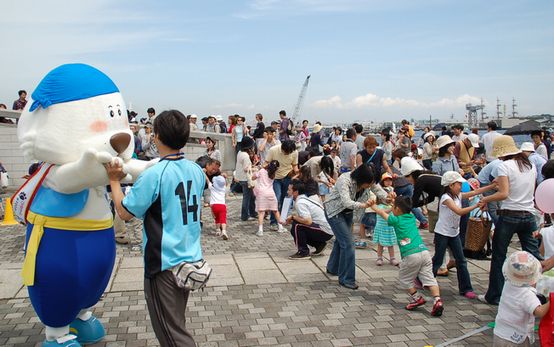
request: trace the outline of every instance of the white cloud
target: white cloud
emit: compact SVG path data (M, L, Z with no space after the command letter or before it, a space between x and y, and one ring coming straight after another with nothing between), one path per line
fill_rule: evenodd
M313 107L322 109L329 108L333 108L342 109L340 108L353 109L382 108L395 107L430 108L451 108L463 106L468 103L477 104L482 100L478 97L466 94L453 98L442 98L438 101L428 102L412 99L408 99L397 97L384 97L371 93L367 93L367 94L355 97L350 102L343 102L341 96L334 96L327 99L316 100L312 105Z

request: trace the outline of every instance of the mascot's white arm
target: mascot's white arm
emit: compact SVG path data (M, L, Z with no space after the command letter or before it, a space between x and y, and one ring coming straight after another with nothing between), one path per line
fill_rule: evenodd
M106 152L99 152L94 149L87 149L78 161L65 164L53 167L51 171L48 175L48 186L58 192L68 194L76 193L88 188L106 185L110 183L103 165L113 160L113 156Z
M128 175L121 181L124 183L130 183L135 181L142 172L159 161L159 158L158 158L148 161L133 159L131 159L122 163L123 168L123 172Z

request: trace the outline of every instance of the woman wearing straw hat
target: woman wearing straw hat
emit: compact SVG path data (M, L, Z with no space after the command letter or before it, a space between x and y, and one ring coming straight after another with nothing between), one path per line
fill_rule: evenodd
M479 296L479 300L495 305L499 303L504 283L504 277L502 273L502 268L513 234L517 233L521 243L522 249L534 255L537 259L542 260L538 247L538 241L531 235L537 228L534 214L534 191L535 185L530 183L536 181L536 169L526 156L516 146L512 136L502 135L496 138L493 143L493 155L504 161L498 167L498 172L496 180L498 185L498 190L495 194L483 197L479 203L482 209L490 201L502 201L502 206L498 213L499 217L492 243L492 258L489 279L489 286L487 292L484 296Z

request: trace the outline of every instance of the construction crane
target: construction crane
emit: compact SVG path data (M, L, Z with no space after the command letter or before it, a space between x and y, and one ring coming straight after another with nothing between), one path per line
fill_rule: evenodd
M485 114L483 110L485 106L484 105L481 99L481 104L479 105L473 105L470 103L466 104L467 116L467 121L470 128L478 127L479 125L479 121L477 113L478 110L481 110L481 115L483 119Z
M291 118L291 120L294 126L296 123L296 119L300 114L300 112L307 89L309 81L311 75L308 75L303 85L299 96Z

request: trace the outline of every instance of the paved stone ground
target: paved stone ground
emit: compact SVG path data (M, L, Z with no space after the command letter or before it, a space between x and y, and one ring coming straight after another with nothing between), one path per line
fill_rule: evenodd
M357 278L361 289L353 291L338 286L336 277L329 277L324 271L330 248L321 257L298 261L289 261L286 256L295 252L291 236L271 231L267 228L263 237L255 237L256 222L231 222L228 228L232 238L227 242L212 236L213 222L209 213L204 213L203 247L206 258L214 266L214 273L206 291L191 294L187 311L187 325L199 346L414 346L437 345L481 327L494 320L497 308L458 296L455 271L447 278L438 278L446 308L443 317L435 318L430 316L431 304L412 312L405 311L406 293L397 287L397 269L389 265L375 266L376 253L373 249L357 250ZM132 244L117 247L117 258L114 274L105 295L93 310L106 327L107 335L103 341L92 346L158 346L149 320L142 285L142 264L139 234L130 232ZM19 271L23 258L24 227L0 227L0 346L34 346L44 339L42 326L34 313L20 280ZM488 261L470 261L469 268L476 293L484 293L488 280ZM492 345L492 330L488 330L454 345ZM229 196L229 221L239 221L241 196ZM421 232L427 244L431 245L431 234L425 231Z

